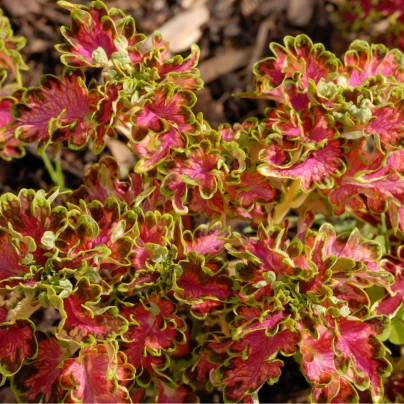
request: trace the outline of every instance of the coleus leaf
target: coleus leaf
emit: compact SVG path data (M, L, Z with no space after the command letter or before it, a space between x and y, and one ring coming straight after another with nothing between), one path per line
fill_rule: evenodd
M214 215L220 215L224 212L223 199L222 194L218 191L209 199L204 199L200 194L199 190L195 189L190 189L190 199L188 205L189 211L193 213L204 212L205 215L210 217Z
M14 137L14 132L7 130L8 125L12 123L14 119L11 113L12 106L16 104L17 100L11 97L2 97L0 100L0 155L3 159L8 160L12 158L17 158L25 156L25 150L22 145L21 142Z
M334 335L330 331L321 326L317 326L318 339L314 338L308 331L304 333L299 347L302 354L302 370L306 377L314 384L312 389L311 396L313 402L358 402L358 394L350 382L352 379L352 371L344 377L337 372L334 364L335 354L333 350Z
M304 287L302 284L303 290L308 291L307 287L316 289L315 285L319 286L321 291L324 285L333 283L337 280L345 281L349 278L349 283L361 287L368 287L375 284L381 286L389 285L393 280L391 275L380 267L379 262L381 255L381 250L378 243L370 241L361 240L357 229L350 233L343 233L337 237L334 229L329 224L324 224L320 229L314 246L312 259L319 269L319 274L313 278ZM332 257L339 259L331 263L329 260ZM330 278L335 279L329 283Z
M98 50L106 55L106 62L117 49L114 43L117 34L113 21L109 18L106 6L100 1L93 1L89 7L79 7L64 3L60 4L70 6L69 9L73 9L70 14L72 22L70 29L66 27L61 28L62 35L66 38L69 44L62 44L57 47L58 51L66 55L62 55L62 62L68 65L76 67L88 64L93 66L98 64L94 53Z
M401 178L403 171L403 152L401 149L390 153L386 156L377 152L371 154L362 149L364 143L359 143L346 157L350 163L347 171L340 179L336 179L335 187L329 193L329 199L335 208L336 214L342 214L347 205L353 211L362 211L366 208L380 216L386 209L394 230L398 229L403 230L404 226L403 216L401 213L403 209L402 204L404 192Z
M36 332L36 336L38 343L38 352L37 356L34 360L23 366L21 370L15 375L12 381L13 390L22 401L31 402L60 402L66 393L59 384L59 380L63 372L63 362L69 355L69 351L62 343L52 336L40 332Z
M219 221L211 226L203 225L198 226L193 232L186 230L182 236L184 241L185 253L196 252L199 256L204 256L206 261L208 261L210 257L214 257L223 252L225 242L223 239L226 235L227 232L222 230L222 224Z
M370 388L373 398L377 400L383 396L383 387L382 378L390 374L392 368L390 363L385 358L385 350L384 346L377 337L383 329L384 326L382 317L375 317L360 321L350 319L342 317L338 317L338 319L331 322L336 331L336 336L334 344L335 352L337 356L335 360L335 365L338 370L342 372L347 372L350 368L353 373L353 382L360 390Z
M388 259L384 259L381 264L383 268L394 276L394 283L390 286L389 291L382 299L375 303L373 308L378 315L384 314L392 318L401 307L404 300L404 282L403 261L404 248L400 247L397 254L397 257L389 256Z
M135 245L132 249L131 257L130 258L135 269L136 270L146 269L146 263L152 261L157 264L158 260L158 256L159 252L164 254L164 249L159 248L159 246L165 246L167 243L168 237L171 231L173 221L171 215L167 214L162 215L157 211L144 213L140 210L138 210L137 222L134 229L135 237Z
M235 204L240 204L243 208L247 209L251 207L256 203L265 203L276 202L280 197L279 191L270 186L266 178L257 172L250 173L245 171L240 178L240 183L231 186L227 186L226 189L230 197L230 201Z
M167 82L170 82L181 88L189 90L194 90L202 87L202 82L198 75L200 75L199 71L196 67L198 63L199 55L199 48L195 45L191 45L191 54L185 59L181 56L177 55L170 59L166 60L168 48L165 42L163 41L159 32L155 32L153 35L152 40L154 50L143 55L144 61L144 65L149 68L156 70L160 79L159 81L163 80Z
M136 173L141 173L149 171L153 169L164 160L169 157L169 154L172 149L182 149L185 145L185 139L184 137L177 128L170 126L167 130L162 133L156 134L150 132L140 141L136 143L130 143L129 145L132 151L142 157L136 164L135 169Z
M200 144L189 149L187 154L177 154L172 162L167 163L166 171L172 174L176 174L184 183L198 187L202 197L206 199L210 199L216 191L218 186L218 182L223 174L217 169L220 156L217 150L211 149L211 143L204 139ZM167 184L164 185L167 189Z
M344 60L345 67L340 70L347 73L348 77L348 81L351 86L357 86L362 85L365 80L378 74L398 82L402 82L404 78L404 62L402 53L396 49L390 50L383 45L379 44L375 45L361 40L356 40L350 45L349 50L345 53Z
M284 231L279 227L272 227L267 230L261 225L258 230L257 238L249 238L236 236L237 240L232 240L232 246L237 248L230 249L226 244L230 254L243 259L244 265L237 267L238 276L242 279L251 282L257 283L263 279L263 274L270 271L275 273L276 276L287 275L294 276L300 271L294 264L286 252L282 248L283 237Z
M286 137L289 141L299 140L307 144L312 144L320 146L324 140L329 140L336 139L339 135L332 116L323 106L312 106L311 108L305 109L297 113L292 109L281 110L277 109L273 109L268 112L265 122L267 127L273 129L281 135Z
M130 323L129 330L124 334L121 346L122 351L126 354L128 361L137 369L137 382L141 385L146 385L150 383L151 375L168 366L168 359L164 354L176 351L177 344L181 344L185 343L185 336L183 332L186 328L186 324L180 317L175 314L175 306L171 301L156 294L153 294L134 305L124 304L121 308L121 313Z
M121 267L122 271L126 271L125 267L130 263L128 257L132 248L132 242L127 235L134 225L135 219L133 212L125 211L125 205L120 206L115 198L109 197L103 204L98 201L94 201L86 205L82 204L80 211L70 218L71 225L62 231L55 244L60 252L60 257L63 258L63 265L70 268L73 267L83 260L89 260L92 266L102 268L104 264L110 264ZM114 277L111 266L109 276ZM55 259L54 266L61 267Z
M63 26L60 30L68 43L56 45L56 49L62 54L61 61L68 66L76 67L85 66L105 67L110 59L116 54L119 55L119 52L126 52L128 58L133 53L138 54L135 50L136 45L144 40L144 35L140 34L135 35L135 25L133 19L129 17L125 17L123 13L115 9L109 11L103 2L97 0L91 2L89 7L79 5L75 5L66 1L59 2L62 7L70 10L71 24L70 28Z
M176 298L191 305L201 303L206 299L222 301L228 301L232 294L233 280L226 275L226 271L222 275L221 266L215 263L205 265L205 258L193 251L188 254L186 259L179 261L178 266L173 275L173 286ZM208 305L205 309L209 309Z
M41 87L27 90L23 96L23 102L15 105L12 110L15 121L6 131L6 135L11 137L15 132L18 139L22 142L27 143L38 142L38 147L41 152L46 148L50 141L59 142L68 141L71 148L79 148L84 146L92 130L90 119L91 115L94 111L97 98L96 93L89 93L84 81L84 73L72 72L67 70L62 79L52 76L43 76L40 83Z
M194 380L200 381L205 379L209 380L209 374L214 372L219 366L219 364L213 363L208 360L210 352L210 348L206 348L208 349L202 351L198 356L198 361L194 365L191 370L185 374L186 381L189 377L190 380Z
M168 197L172 200L172 205L174 209L177 213L181 215L185 215L188 211L188 207L184 203L187 197L187 189L186 185L182 180L179 173L174 172L167 175L164 179L161 185L161 190L162 194Z
M128 390L125 386L126 381L133 379L134 375L134 370L132 366L126 362L125 355L121 352L117 352L114 344L106 343L103 345L93 345L82 348L79 353L79 357L65 360L61 380L61 384L64 388L69 390L68 397L72 402L100 403L123 402L130 402Z
M230 357L224 364L217 369L216 374L217 379L224 385L224 396L226 401L233 402L238 402L249 394L256 392L265 382L272 384L277 381L281 373L280 368L283 364L282 360L276 359L276 355L279 351L284 355L292 355L295 351L295 346L300 339L300 335L289 330L278 331L271 336L270 331L277 328L277 324L282 317L278 318L276 315L272 322L270 315L266 320L268 324L263 324L261 329L256 330L252 329L248 332L240 339L232 343L227 350ZM241 311L240 315L250 321L260 315L258 310L248 307L244 307ZM215 351L215 347L211 348Z
M35 337L35 325L28 319L17 319L14 321L8 321L7 317L8 311L4 304L0 309L0 373L4 376L11 376L18 372L21 367L24 360L32 358L37 355L37 341Z
M308 83L310 79L317 83L323 78L333 79L338 69L340 62L335 55L325 50L323 44L313 44L311 40L305 35L299 35L295 37L288 36L284 39L285 47L272 43L270 47L275 56L264 60L256 64L254 68L254 74L256 75L255 92L259 95L282 102L289 102L296 106L300 103L299 96L295 93L288 94L288 88L287 84L283 86L286 80L290 79L296 82L299 89L303 90L308 88ZM307 99L301 106L306 107L308 102L307 96L303 96Z
M57 234L66 226L67 214L66 208L62 207L51 208L51 203L58 193L54 190L47 194L42 191L35 192L34 190L23 189L19 192L18 197L10 193L3 194L0 198L0 225L4 228L8 227L19 234L19 236L29 246L29 250L37 264L44 264L48 258L44 255L49 248L43 244L43 238L46 232Z
M5 17L1 9L0 16L0 69L3 74L3 69L7 71L11 71L17 82L21 85L20 70L28 70L28 66L24 62L22 57L19 51L25 46L26 40L24 37L14 36L10 21L7 17Z
M286 178L301 179L301 186L304 191L308 191L316 187L323 189L329 189L333 188L335 181L335 177L340 177L344 172L346 167L343 159L344 151L340 140L330 140L325 144L313 150L309 150L302 154L298 161L294 164L289 163L284 166L277 166L270 161L271 154L264 152L262 155L263 164L258 167L258 172L263 175L269 177L279 177Z
M0 286L6 284L8 278L21 276L29 271L30 268L20 262L28 255L29 247L24 241L12 236L3 230L0 230L0 253L2 257L0 264Z
M101 153L105 146L106 136L113 136L115 133L113 128L116 115L122 107L119 102L120 102L122 89L122 85L114 82L115 83L108 83L103 86L97 88L99 100L97 105L97 109L92 116L91 121L94 126L94 130L90 133L93 139L92 149L94 154L98 154Z
M389 151L393 148L401 146L404 142L404 128L402 124L402 119L404 112L404 97L402 91L395 89L389 94L389 98L383 104L372 110L372 118L367 125L365 129L366 133L374 134L381 143L381 149L385 151ZM404 71L403 73L403 81L404 79ZM403 71L404 69L404 62L403 64Z
M107 306L94 310L101 298L102 289L99 285L91 284L85 277L78 282L77 286L69 296L63 299L53 293L49 297L50 301L59 311L62 317L56 336L60 339L68 341L75 341L83 345L90 345L99 340L104 341L114 340L117 335L121 335L127 331L128 327L128 323L123 317L119 315L117 307L113 306Z
M132 137L135 143L143 139L148 132L161 133L169 126L174 126L180 133L185 132L194 132L195 128L195 118L190 108L196 103L196 97L192 92L176 88L172 85L166 84L149 93L144 96L140 106L139 111L131 116L131 121L133 124Z
M142 179L140 175L133 172L129 173L129 182L123 182L119 180L120 172L117 161L113 157L107 156L101 158L98 163L92 165L86 168L83 175L84 185L82 185L69 196L69 201L78 204L81 198L87 202L95 200L105 203L108 197L113 197L120 201L124 201L129 205L139 197L142 197L143 187ZM146 198L149 191L146 191ZM152 191L155 189L152 186Z

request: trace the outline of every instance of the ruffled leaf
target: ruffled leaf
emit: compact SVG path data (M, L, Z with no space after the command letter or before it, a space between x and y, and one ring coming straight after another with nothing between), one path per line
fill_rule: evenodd
M175 307L173 303L156 295L152 295L143 302L138 303L131 307L129 305L122 307L121 313L130 323L129 329L123 337L124 342L121 344L121 348L128 358L128 362L136 368L138 384L147 385L150 381L151 376L154 372L154 369L165 368L167 359L164 353L172 352L176 350L177 344L183 344L185 341L185 336L182 331L187 327L182 319L175 314Z
M72 340L84 345L89 345L98 340L105 341L115 339L116 335L121 335L127 331L128 327L128 323L122 316L118 315L118 311L117 307L104 307L97 310L90 308L100 302L101 287L97 285L91 285L87 279L83 278L78 282L77 286L71 295L63 299L55 296L51 298L62 315L62 319L59 325L57 333L57 337L67 341Z
M0 373L5 376L10 376L18 372L21 367L24 360L34 358L37 353L37 342L35 336L35 326L29 319L18 319L13 322L7 322L7 310L5 306L0 306Z
M42 333L37 333L38 347L38 354L35 360L24 366L18 374L14 376L12 385L14 390L21 400L32 402L60 402L65 394L65 392L59 384L59 380L63 372L63 360L68 356L69 352L67 348L61 346L57 339Z
M94 104L97 96L88 92L84 79L84 75L77 72L71 72L67 71L62 79L51 76L43 76L41 80L41 87L28 90L23 97L23 103L16 104L13 110L15 121L6 131L6 135L13 136L14 130L19 140L26 143L38 142L38 147L41 152L46 148L50 141L59 142L68 141L70 146L74 148L79 148L85 145L91 131L90 117L94 110Z
M64 362L63 373L61 379L61 383L64 388L69 390L68 397L70 401L92 403L130 402L128 391L124 385L126 381L133 378L134 370L132 366L127 363L124 355L120 352L115 353L110 345L106 344L104 345L92 345L81 349L78 358L69 359Z

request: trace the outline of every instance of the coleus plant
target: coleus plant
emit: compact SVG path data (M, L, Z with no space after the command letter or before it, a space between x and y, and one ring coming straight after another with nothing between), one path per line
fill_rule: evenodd
M125 139L137 162L124 179L115 158L106 156L85 170L83 186L75 190L21 190L18 195L7 193L0 197L0 373L20 402L196 402L207 392L220 392L225 402L256 402L261 385L279 381L286 356L293 356L311 387L311 402L403 401L403 361L391 354L390 347L404 343L403 333L404 131L404 55L397 51L355 40L341 60L303 35L285 38L285 45L271 44L273 56L256 64L254 91L240 96L262 98L273 102L263 117L252 117L241 123L212 128L202 115L193 113L197 91L204 86L197 69L198 47L192 47L189 57L173 56L157 32L147 50L144 35L136 33L134 19L98 0L84 6L60 2L71 14L71 26L61 28L66 42L56 46L66 67L62 77L43 76L37 88L21 89L19 70L26 68L18 52L24 41L13 36L8 20L2 17L0 51L2 83L0 146L3 159L23 157L25 144L36 143L39 151L91 147L95 154L101 153L112 136ZM99 80L86 81L86 67L98 68ZM39 320L48 312L56 321L45 329Z

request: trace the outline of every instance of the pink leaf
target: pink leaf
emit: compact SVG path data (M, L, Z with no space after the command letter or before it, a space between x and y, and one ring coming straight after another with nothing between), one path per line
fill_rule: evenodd
M84 80L83 74L67 72L62 80L52 76L43 76L40 88L28 90L23 97L24 103L17 104L15 110L15 122L8 131L15 131L18 139L26 143L38 142L39 149L43 150L51 140L58 142L68 141L72 147L82 147L87 141L91 126L89 117L94 110L93 104L96 100L93 95L88 93Z
M230 197L230 200L234 203L239 204L244 208L249 208L256 203L264 203L275 202L279 197L279 192L270 186L266 178L257 172L249 173L245 171L240 178L240 183L236 185L226 187Z
M382 321L376 317L367 321L354 321L339 317L336 323L336 326L338 331L335 342L335 349L338 355L336 359L336 367L340 370L351 369L354 373L354 382L360 389L370 387L374 398L383 397L383 389L382 378L391 372L391 366L384 356L384 348L382 343L377 339L376 335L381 333L383 329Z
M74 401L78 401L86 403L113 403L130 402L128 391L123 385L125 381L133 378L134 370L132 366L126 363L124 355L120 352L114 353L104 345L94 345L85 347L79 352L79 358L69 359L64 362L63 373L61 379L61 383L64 388L69 390L69 398ZM116 367L116 371L112 370Z
M163 299L156 295L151 295L148 299L131 307L122 306L121 314L131 323L129 329L125 334L123 338L122 349L128 358L128 361L136 368L137 372L141 377L144 383L148 383L154 367L164 367L166 359L163 352L173 352L176 348L176 344L182 344L184 336L179 329L184 329L185 325L181 319L175 315L175 306L170 300Z
M179 261L179 270L175 272L173 280L177 298L188 303L200 303L207 298L213 298L214 300L225 301L231 296L232 292L233 281L227 276L220 274L216 274L216 270L212 271L212 269L205 265L205 258L191 251L187 256L186 260Z
M210 199L216 191L218 179L221 175L217 168L220 157L216 152L211 151L210 142L202 141L199 147L192 148L189 155L177 155L174 162L168 166L168 170L172 173L176 173L180 178L184 178L184 182L194 185L198 185L202 198Z
M310 150L300 157L299 162L289 167L278 167L264 164L259 167L259 172L263 175L271 177L291 178L295 179L300 178L302 188L305 192L316 187L323 189L331 189L334 185L335 177L340 177L345 170L345 165L343 161L343 152L342 145L340 140L331 140L321 148L314 150ZM266 155L264 155L262 160L267 161Z
M18 372L24 360L34 357L37 352L37 342L34 334L35 326L29 319L17 319L14 323L6 322L7 309L3 306L0 306L0 372L6 376L10 376Z
M349 76L349 84L353 86L359 86L368 78L379 74L385 77L391 76L399 82L403 80L404 76L400 54L397 50L393 50L389 51L384 45L370 45L364 41L354 41L350 46L349 50L345 54L344 62L346 67L342 70L347 72ZM362 3L367 3L366 1L362 1Z
M108 11L104 4L100 2L92 2L89 8L84 6L75 6L71 13L72 24L70 28L66 27L62 27L61 32L69 43L57 45L58 51L64 54L62 60L65 64L75 67L87 65L93 66L97 64L93 59L93 52L102 47L108 59L111 57L112 53L117 51L114 41L117 35L115 25L108 15Z
M14 385L21 397L30 402L60 402L65 394L59 383L59 379L63 372L62 364L68 352L66 348L62 348L56 339L45 334L41 333L37 333L38 347L38 354L34 361L22 367L21 371L14 377Z
M224 385L224 395L227 400L235 402L256 391L266 382L272 384L277 381L281 373L280 368L283 364L281 360L275 359L275 354L280 351L286 355L294 354L296 344L300 338L299 334L286 330L277 333L273 336L267 337L264 330L259 330L247 334L240 340L233 343L229 349L232 353L230 359L216 371L216 374L221 374L221 381Z
M91 344L98 340L112 340L118 335L123 334L127 329L127 321L122 317L118 315L118 309L115 307L105 307L97 313L92 310L91 306L98 303L100 299L101 287L97 285L91 285L86 278L82 278L73 293L68 297L63 299L59 309L62 315L62 319L57 334L58 338L66 340L72 340L82 344Z

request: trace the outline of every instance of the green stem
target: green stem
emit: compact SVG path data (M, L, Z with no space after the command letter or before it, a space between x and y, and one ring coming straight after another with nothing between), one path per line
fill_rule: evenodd
M44 152L41 157L48 172L54 184L60 187L61 191L65 189L65 184L64 177L61 165L61 160L59 155L55 159L55 167L53 166L51 161L46 152Z
M273 218L273 222L276 224L280 224L291 208L299 208L309 195L309 192L305 193L300 190L300 179L295 179L285 194L284 200L276 206Z

